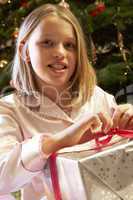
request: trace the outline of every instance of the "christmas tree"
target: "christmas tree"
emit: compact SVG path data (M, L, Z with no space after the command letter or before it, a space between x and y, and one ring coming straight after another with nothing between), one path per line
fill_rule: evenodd
M133 83L132 79L133 75L133 36L132 38L133 30L133 1L131 0L67 0L67 2L70 6L70 8L75 14L78 18L84 30L88 47L88 54L90 61L96 70L98 79L98 84L103 88L109 92L115 95L120 89L125 88ZM39 5L46 3L59 3L61 0L0 0L0 88L1 94L5 93L10 90L11 65L14 53L14 48L20 25L24 19L26 15ZM126 99L122 99L122 101L126 101Z
M66 0L72 10L78 18L84 30L88 47L88 56L97 73L98 81L99 85L109 92L113 93L114 95L118 93L119 90L124 88L124 94L126 94L126 87L133 84L133 17L133 0ZM46 3L59 3L61 0L0 0L0 92L1 96L10 90L11 68L12 61L14 54L14 49L19 30L19 27L25 17L29 13L35 8L40 5ZM125 98L118 98L117 101L122 102L128 100ZM16 198L19 199L19 193L15 193ZM131 89L131 95L133 91Z

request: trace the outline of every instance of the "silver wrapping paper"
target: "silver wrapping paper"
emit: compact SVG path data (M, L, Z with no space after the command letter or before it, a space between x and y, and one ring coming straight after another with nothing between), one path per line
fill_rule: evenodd
M62 196L62 200L133 200L133 141L122 140L122 141L105 148L98 152L95 150L87 150L81 151L79 150L75 152L68 152L58 155L56 161L57 165L59 182Z

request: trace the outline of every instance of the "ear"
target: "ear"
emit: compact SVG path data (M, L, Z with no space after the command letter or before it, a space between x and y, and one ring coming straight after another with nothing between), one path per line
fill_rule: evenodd
M29 63L30 62L29 49L27 47L26 52L26 62Z
M24 57L23 56L22 53L23 48L25 48L24 45L25 45L25 41L21 41L19 47L19 53L21 57L23 57L23 58L24 61L28 63L29 61L30 63L30 60L29 51L27 47L26 50Z
M22 55L22 50L25 44L25 41L21 41L19 47L18 47L20 55Z

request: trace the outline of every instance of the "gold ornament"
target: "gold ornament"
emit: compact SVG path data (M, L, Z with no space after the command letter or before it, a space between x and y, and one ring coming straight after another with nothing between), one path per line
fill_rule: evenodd
M16 39L18 37L19 29L17 26L12 34L13 38Z
M67 8L69 9L70 7L68 3L64 0L60 0L62 1L58 4L62 7Z
M7 64L8 63L7 60L1 60L0 63L0 68L4 68Z
M8 0L0 0L0 4L4 4L8 3Z

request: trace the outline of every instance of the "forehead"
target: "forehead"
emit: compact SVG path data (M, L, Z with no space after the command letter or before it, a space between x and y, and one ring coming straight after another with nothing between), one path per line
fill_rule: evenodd
M68 36L75 39L75 32L73 27L71 23L60 17L52 15L48 16L47 16L43 18L36 28L35 27L34 33L38 33L40 35L50 35L48 34L52 35L56 34L61 35Z

